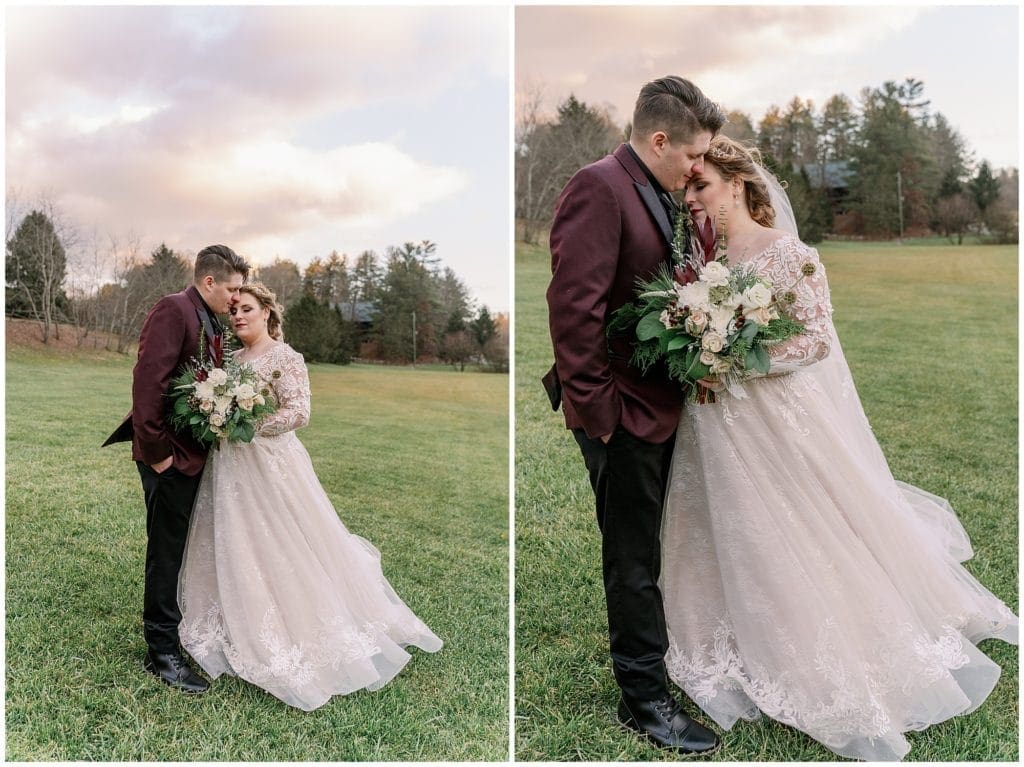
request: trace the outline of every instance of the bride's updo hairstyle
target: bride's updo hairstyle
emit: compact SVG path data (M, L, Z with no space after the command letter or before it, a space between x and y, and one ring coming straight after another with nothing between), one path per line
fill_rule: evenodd
M770 193L766 182L758 167L762 165L760 151L754 147L748 147L735 140L719 134L713 138L705 155L705 162L712 164L727 183L738 177L744 182L744 200L752 218L758 223L767 227L773 227L775 223L775 211L770 201Z
M284 337L283 330L283 308L277 303L275 294L261 282L244 283L240 288L240 293L245 293L253 297L258 303L262 309L266 309L270 312L267 322L268 333L274 340L283 341Z

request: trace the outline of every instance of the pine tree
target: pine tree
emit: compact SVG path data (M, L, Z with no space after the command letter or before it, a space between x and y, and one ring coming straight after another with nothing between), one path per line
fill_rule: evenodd
M983 219L991 205L998 199L1000 191L999 182L994 176L987 160L981 163L976 174L970 181L968 185L971 197L981 213Z
M7 313L31 317L40 323L43 344L48 343L51 332L58 333L57 324L61 307L68 302L62 287L66 274L67 261L65 247L56 229L51 216L39 210L32 210L20 223L11 239L7 242L6 259L6 284L5 309Z

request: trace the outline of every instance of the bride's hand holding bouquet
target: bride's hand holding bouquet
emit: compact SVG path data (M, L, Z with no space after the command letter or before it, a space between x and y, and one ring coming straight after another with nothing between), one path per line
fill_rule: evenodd
M183 432L190 431L197 442L206 447L219 447L220 441L239 442L251 442L261 419L277 411L268 386L248 365L237 363L229 357L219 365L203 353L203 340L201 336L199 353L172 382L170 394L171 406L170 424L177 430Z
M736 396L744 396L739 383L748 377L770 374L770 347L804 332L804 325L787 314L787 309L796 299L795 284L778 288L759 275L749 262L729 267L725 254L725 212L720 210L716 258L703 264L682 246L688 239L689 215L684 209L677 221L673 249L674 268L663 268L652 280L638 280L637 299L614 312L608 332L632 330L637 340L631 362L645 372L658 362L665 361L669 377L679 382L688 392L691 403L715 402L714 392L726 389ZM813 275L814 264L807 264L798 279Z

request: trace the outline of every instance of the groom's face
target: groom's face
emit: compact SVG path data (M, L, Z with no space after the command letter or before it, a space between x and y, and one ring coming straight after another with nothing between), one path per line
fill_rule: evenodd
M683 189L694 174L700 173L703 169L704 154L708 151L712 137L711 131L702 131L686 142L679 141L673 142L666 137L660 144L659 170L652 169L659 181L666 190L672 192Z
M211 276L204 277L204 299L209 307L217 314L226 314L239 296L239 290L244 281L243 276L236 272L226 279L218 280Z

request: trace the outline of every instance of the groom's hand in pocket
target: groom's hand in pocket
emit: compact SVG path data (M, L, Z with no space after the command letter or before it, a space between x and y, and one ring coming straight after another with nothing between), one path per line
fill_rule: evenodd
M161 474L165 471L172 465L173 461L173 456L168 456L168 457L157 463L150 466L157 474Z

